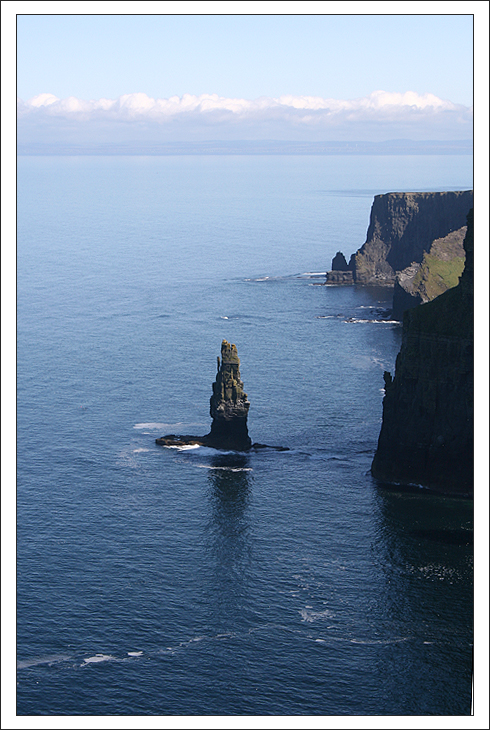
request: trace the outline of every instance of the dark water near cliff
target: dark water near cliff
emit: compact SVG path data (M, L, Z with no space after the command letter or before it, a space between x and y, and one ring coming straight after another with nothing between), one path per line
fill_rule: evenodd
M364 242L373 194L397 190L469 189L472 183L469 157L323 157L19 158L18 239L18 714L29 715L464 715L470 713L472 652L472 510L469 502L381 488L368 473L380 427L384 370L393 370L401 336L399 325L383 320L390 303L387 291L319 286L309 274L325 271L337 249L348 255ZM249 427L253 441L290 446L291 451L242 455L205 449L173 450L155 446L154 438L169 432L203 434L209 429L209 398L222 338L237 344L243 381L251 403Z

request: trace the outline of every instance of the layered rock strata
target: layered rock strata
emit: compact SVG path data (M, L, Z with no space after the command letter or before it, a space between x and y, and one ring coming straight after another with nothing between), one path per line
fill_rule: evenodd
M238 357L236 345L223 340L221 347L221 358L217 357L217 373L210 402L210 414L213 420L210 433L202 437L197 437L186 435L177 436L172 434L156 439L156 443L166 446L202 445L218 449L245 451L250 449L252 445L248 432L247 420L250 404L244 391L239 369L240 361Z
M450 192L416 193L390 193L375 196L371 211L369 226L365 243L351 258L348 265L342 252L338 252L332 262L332 270L326 273L326 284L356 284L394 287L392 319L401 319L405 310L432 299L457 284L464 264L464 252L462 244L465 233L466 216L473 204L473 190Z
M343 271L333 270L326 273L326 284L346 285L350 285L354 284L353 271Z
M422 262L424 254L429 252L434 241L445 237L450 233L462 228L466 223L466 217L473 204L473 190L468 191L417 193L390 193L375 196L371 211L370 222L365 243L351 258L350 264L354 273L354 282L362 284L394 286L396 278L396 273L405 269L413 264Z
M218 356L218 369L215 382L213 384L213 394L210 400L210 414L213 419L209 436L210 441L220 444L220 448L228 448L236 450L248 450L251 445L251 440L248 434L247 419L250 406L247 396L243 389L243 383L240 376L240 362L235 345L223 340L221 347L221 362Z
M250 406L247 396L243 389L243 383L240 376L240 361L238 357L236 345L223 340L221 347L221 358L217 357L217 373L210 402L210 414L212 418L211 431L204 436L179 435L171 434L156 439L157 444L170 447L200 445L222 450L243 451L271 448L281 451L288 451L287 447L268 446L264 444L252 443L248 433L247 419Z
M377 449L372 465L372 476L382 481L403 484L419 484L437 491L450 494L471 495L473 491L473 212L470 210L464 245L466 256L465 268L458 285L429 302L404 313L402 346L396 361L395 378L385 372L385 395L383 403L383 420Z

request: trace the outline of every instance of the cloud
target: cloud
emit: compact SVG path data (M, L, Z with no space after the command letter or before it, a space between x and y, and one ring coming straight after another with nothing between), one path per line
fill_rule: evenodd
M116 99L82 100L72 97L61 99L50 93L43 93L27 101L18 100L18 123L19 141L69 141L75 139L95 142L117 140L149 139L159 141L265 139L315 140L352 139L377 141L402 137L417 139L470 139L472 132L472 109L440 98L430 93L421 95L410 91L402 93L376 91L364 98L349 100L304 96L261 97L257 99L227 98L212 94L173 96L167 99L155 99L143 93L125 94Z
M322 117L333 116L346 112L362 116L367 111L375 111L384 114L397 110L440 111L459 111L467 108L441 99L432 94L419 95L414 92L394 93L376 91L365 98L350 100L325 99L320 97L284 95L278 98L261 97L255 100L221 97L215 94L173 96L168 99L154 99L143 93L126 94L114 100L104 99L88 101L79 100L74 97L62 100L52 94L46 93L41 94L28 101L23 107L24 113L41 109L51 116L60 116L76 114L89 115L105 113L112 118L129 119L143 116L162 121L172 116L192 113L201 114L217 111L227 112L236 116L261 115L279 112L284 115L302 111L322 112Z

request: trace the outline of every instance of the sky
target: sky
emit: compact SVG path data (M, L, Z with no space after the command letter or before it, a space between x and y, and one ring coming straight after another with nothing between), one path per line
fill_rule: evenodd
M155 98L168 98L172 96L214 94L222 97L252 99L287 95L345 99L364 97L375 91L429 93L457 104L472 106L472 47L473 17L469 15L178 15L19 15L18 21L18 95L25 101L41 93L51 93L63 99L72 96L82 99L116 98L124 94L143 93Z
M380 141L393 139L442 140L471 139L473 123L473 3L253 3L128 3L129 7L178 10L181 14L42 14L61 9L114 9L115 3L36 3L13 3L31 10L17 16L17 82L19 143L91 142L241 140L353 140ZM354 14L352 8L371 9L388 6L404 9L453 7L460 14ZM273 14L192 14L191 7L216 13L216 8L275 9ZM300 13L302 8L347 10L348 14ZM279 7L298 10L295 14L278 14Z

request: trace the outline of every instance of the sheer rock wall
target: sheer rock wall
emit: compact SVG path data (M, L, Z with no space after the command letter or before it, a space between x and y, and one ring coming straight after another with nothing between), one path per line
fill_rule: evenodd
M468 212L473 205L473 190L467 191L456 191L420 193L390 193L375 196L371 211L370 222L365 243L351 258L349 265L353 269L355 282L362 284L394 286L397 273L408 267L415 262L421 263L425 252L429 252L433 242L464 226Z
M372 466L372 475L379 480L394 483L419 484L444 493L470 495L473 490L473 212L470 210L464 245L466 256L465 268L458 285L429 302L404 313L402 346L397 358L394 378L385 372L385 397L383 403L383 420L377 449Z

